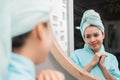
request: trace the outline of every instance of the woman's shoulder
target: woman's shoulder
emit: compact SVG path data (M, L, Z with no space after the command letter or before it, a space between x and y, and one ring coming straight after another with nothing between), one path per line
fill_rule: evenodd
M71 58L74 57L74 58L79 56L79 57L83 55L85 53L84 49L76 49L75 51L74 49L73 55L72 53Z
M116 58L116 57L113 53L107 52L106 51L107 56L108 56L112 58Z
M106 59L110 62L107 63L109 63L113 62L111 63L118 66L118 60L117 56L116 56L112 53L107 52L108 55Z
M77 49L73 52L76 53L81 53L85 52L85 49L83 48L81 49Z

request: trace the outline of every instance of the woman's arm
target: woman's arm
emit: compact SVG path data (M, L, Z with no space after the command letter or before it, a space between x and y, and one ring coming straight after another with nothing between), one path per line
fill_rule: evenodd
M84 67L84 69L88 72L90 72L96 64L92 62L91 63Z
M107 69L104 64L104 59L105 61L106 56L102 56L100 60L99 65L101 69L103 72L103 73L107 80L116 80L114 76L112 76L112 75Z
M101 53L95 53L95 55L93 59L88 65L84 67L85 70L89 72L94 68L94 66L98 64L100 60L101 56L107 56L105 54Z
M86 66L83 68L88 72L90 72L94 67L96 65L99 63L101 56L107 56L105 54L101 53L95 53L95 55L92 61Z

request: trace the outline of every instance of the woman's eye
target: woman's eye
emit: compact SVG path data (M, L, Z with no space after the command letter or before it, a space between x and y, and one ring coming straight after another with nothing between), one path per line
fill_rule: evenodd
M85 38L90 38L90 35L86 35Z
M98 34L94 34L94 37L98 37L100 35Z

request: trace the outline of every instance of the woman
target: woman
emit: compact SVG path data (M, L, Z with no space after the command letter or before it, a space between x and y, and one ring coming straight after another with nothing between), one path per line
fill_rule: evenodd
M9 70L9 73L7 79L8 80L37 80L64 80L64 76L61 72L52 70L48 70L40 72L36 77L35 68L35 66L44 62L45 61L51 47L52 43L52 36L51 27L49 21L49 17L51 10L51 1L49 0L13 0L11 1L10 2L11 13L12 33L12 50L10 62L8 72Z
M88 72L95 76L105 79L110 80L120 80L120 72L118 68L118 62L115 56L109 53L104 50L103 41L103 40L105 36L104 30L104 26L103 25L100 17L98 13L93 10L87 10L83 15L80 27L80 30L83 38L85 42L84 48L82 49L75 50L75 52L71 55L71 59L78 65L84 69Z

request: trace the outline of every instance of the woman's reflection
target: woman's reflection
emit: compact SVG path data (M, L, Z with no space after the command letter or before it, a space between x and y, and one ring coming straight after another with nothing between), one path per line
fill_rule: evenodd
M93 10L88 10L84 12L81 23L80 28L81 33L83 38L85 42L84 48L83 49L79 49L75 50L75 52L71 55L71 59L78 65L87 71L95 76L105 79L110 80L120 80L120 72L118 68L118 62L115 56L109 53L104 50L103 41L103 40L105 36L104 27L102 23L101 19L98 13Z

